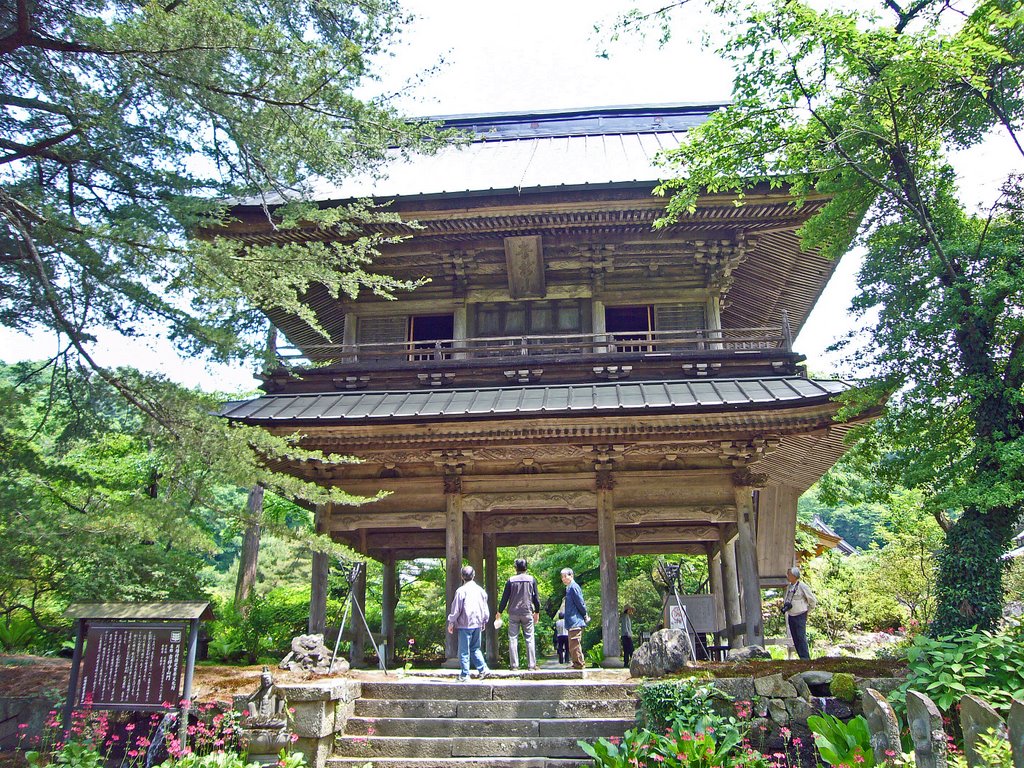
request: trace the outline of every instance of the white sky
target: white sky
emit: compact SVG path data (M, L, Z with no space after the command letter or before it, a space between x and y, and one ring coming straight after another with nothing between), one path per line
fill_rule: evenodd
M711 102L728 100L731 82L730 70L712 54L703 51L687 30L698 30L698 18L679 18L671 44L659 50L654 37L644 42L632 37L609 46L610 59L596 56L603 43L593 30L596 23L608 23L633 4L622 0L520 0L513 4L458 0L407 0L406 6L419 17L406 31L403 40L383 64L388 70L384 89L395 90L441 59L441 66L399 104L412 115L442 115L675 102ZM256 386L250 371L240 366L206 368L200 361L180 359L167 343L157 338L143 342L102 335L94 353L104 365L131 365L146 371L157 371L183 384L221 391L247 390ZM835 370L822 351L851 326L846 311L853 292L856 258L845 257L794 346L809 358L810 369L823 374ZM55 342L39 335L25 336L0 328L0 358L5 360L40 359L55 350ZM979 177L969 182L983 194L994 188L990 180L1005 172L1005 150L991 146L964 159L964 167ZM700 13L699 3L687 12Z

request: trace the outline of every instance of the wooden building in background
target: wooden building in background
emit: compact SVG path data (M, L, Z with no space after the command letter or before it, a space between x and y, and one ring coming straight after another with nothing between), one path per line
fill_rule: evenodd
M312 288L307 301L332 338L324 339L297 316L276 313L271 319L294 347L282 352L282 367L265 378L263 397L226 406L224 416L283 434L302 432L305 447L360 457L361 464L296 463L289 472L369 497L384 489L391 495L368 506L317 509L318 529L384 565L383 631L393 637L396 561L426 557L446 559L449 600L466 560L477 568L493 601L497 592L496 549L530 543L599 546L605 664L620 663L616 557L636 553L706 555L719 626L732 645L762 641L760 588L783 583L794 556L797 497L840 457L848 425L834 422L842 381L809 379L793 343L836 265L800 247L796 231L825 201L812 199L799 208L780 190L751 189L740 207L732 196L708 196L675 224L655 230L666 200L651 194L660 172L652 161L717 106L670 105L450 118L447 124L472 132L474 141L428 158L396 159L384 178L315 191L322 206L371 196L420 226L407 241L386 247L373 270L409 279L429 277L429 284L392 302L365 295L351 302ZM239 206L231 233L257 243L304 235L272 229L260 207ZM314 566L313 629L322 627L326 563L321 556ZM400 224L384 231L409 235Z

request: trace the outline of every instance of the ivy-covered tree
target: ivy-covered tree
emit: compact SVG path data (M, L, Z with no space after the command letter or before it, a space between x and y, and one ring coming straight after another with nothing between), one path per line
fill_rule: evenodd
M977 145L994 131L1009 137L1017 161L1024 155L1019 128L1024 112L1024 8L1012 1L885 0L873 8L826 9L798 0L765 0L761 2L713 2L710 7L725 23L719 50L736 68L732 105L689 133L681 148L666 154L667 171L679 175L658 190L670 196L667 219L694 208L699 194L744 194L757 184L788 188L797 200L814 198L828 202L802 229L804 244L838 258L854 243L866 251L854 309L869 320L869 343L853 352L861 370L873 380L848 399L849 411L894 395L878 432L892 449L878 455L878 472L904 487L924 491L924 503L947 530L939 561L938 603L933 633L991 626L1001 618L1003 555L1024 503L1024 211L1021 181L1010 175L991 209L976 215L960 200L950 152Z

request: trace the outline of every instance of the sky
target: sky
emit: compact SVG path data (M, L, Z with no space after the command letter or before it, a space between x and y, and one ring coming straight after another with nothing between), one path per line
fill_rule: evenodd
M646 41L632 36L608 45L594 25L609 26L631 3L626 0L519 0L515 4L459 0L407 0L405 6L417 16L380 67L387 75L368 92L399 93L398 105L414 116L428 116L679 102L721 102L729 99L732 71L712 53L702 49L693 33L705 19L698 19L699 4L688 8L673 27L675 37L660 49L654 35ZM129 364L143 370L160 372L180 383L213 391L248 391L258 384L244 365L206 367L201 361L180 358L162 339L126 340L101 332L94 353L103 365ZM852 326L847 310L854 291L857 254L845 256L794 346L809 359L811 371L830 374L838 371L837 357L825 355L825 348ZM1006 166L999 161L1007 156L998 145L991 145L962 157L968 186L979 190L979 203ZM56 341L41 335L23 336L0 328L0 360L39 359L56 350ZM597 56L601 49L608 49L608 58Z

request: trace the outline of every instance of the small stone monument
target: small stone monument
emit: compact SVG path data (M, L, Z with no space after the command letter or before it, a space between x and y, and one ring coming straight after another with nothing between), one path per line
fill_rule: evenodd
M324 634L308 634L295 637L291 643L291 651L279 664L279 668L294 671L304 671L316 675L342 674L349 670L349 663L341 657L331 661L333 651L324 644Z
M928 697L910 689L906 695L906 706L909 729L914 745L915 760L917 768L947 768L947 744L941 714L932 700Z
M901 748L899 722L892 707L883 695L873 688L867 688L862 697L863 712L868 725L872 747L876 764L882 764L892 756L885 753L889 752L900 754Z
M994 731L1004 738L1008 738L1007 728L1001 716L990 706L978 697L968 694L962 697L960 703L960 716L964 742L964 753L968 763L971 767L984 765L984 761L978 753L977 748L983 735L990 731Z
M264 665L260 680L260 684L255 692L247 696L236 696L234 702L235 709L240 710L244 713L240 725L242 740L246 747L249 757L254 761L262 763L275 762L280 751L289 745L289 739L285 702L276 694L274 680L268 667Z
M1012 752L1014 768L1024 768L1024 702L1015 700L1011 706L1007 722Z

